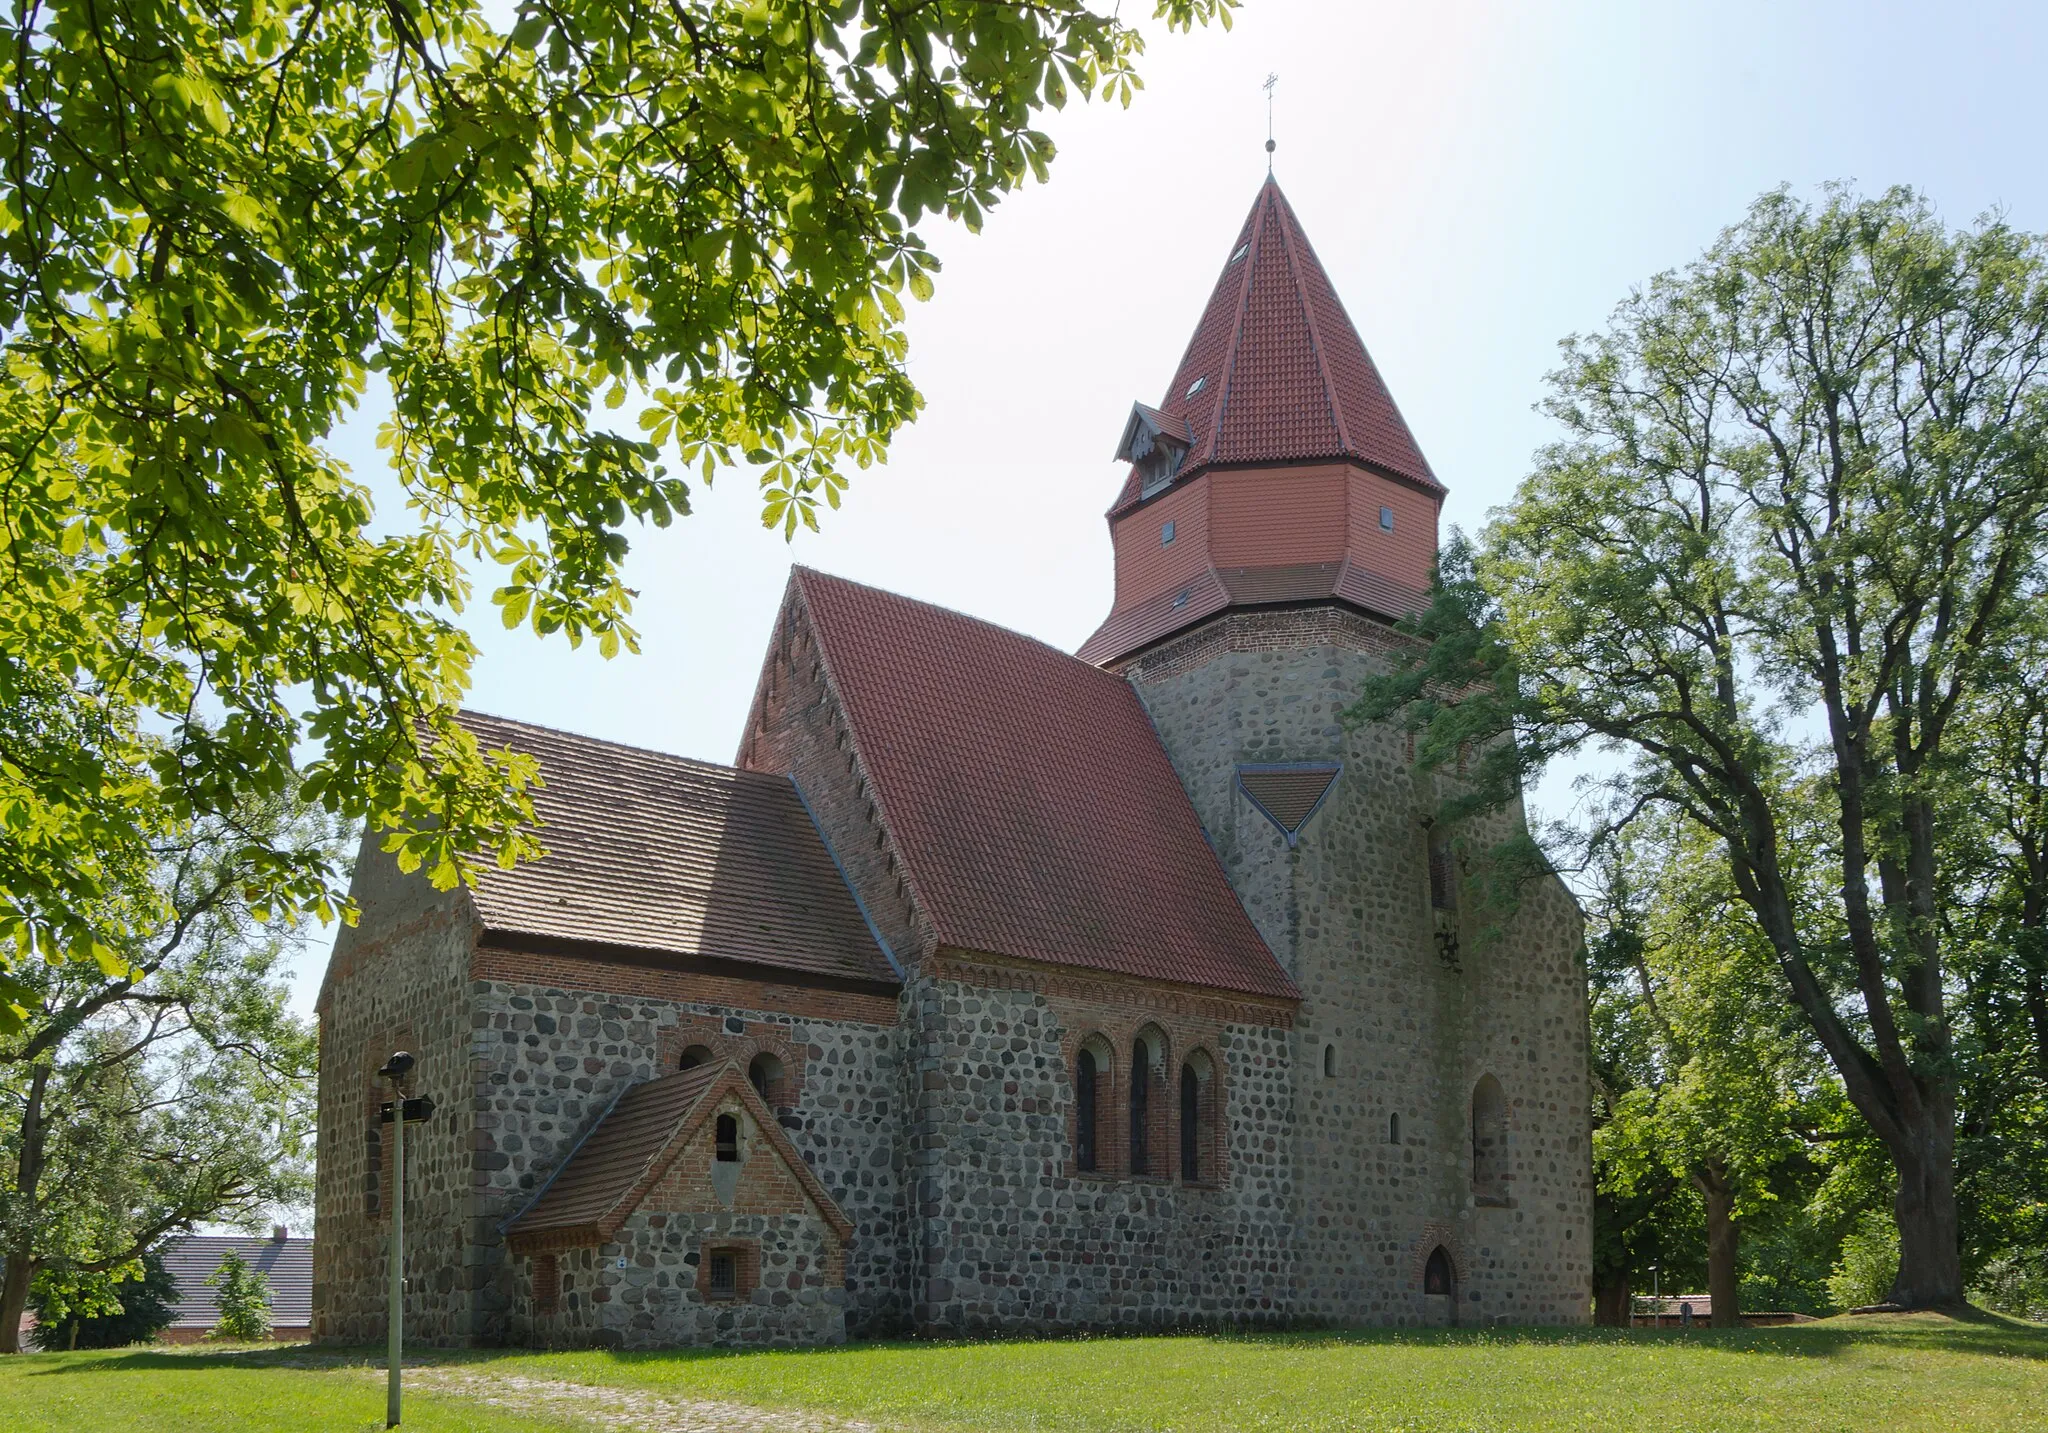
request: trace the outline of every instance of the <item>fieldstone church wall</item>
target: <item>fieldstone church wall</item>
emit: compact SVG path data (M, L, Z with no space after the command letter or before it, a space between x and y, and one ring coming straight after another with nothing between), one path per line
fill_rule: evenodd
M1433 793L1418 787L1406 738L1386 727L1352 730L1341 719L1397 635L1363 618L1330 609L1229 614L1125 664L1252 919L1305 996L1288 1037L1298 1276L1291 1308L1304 1318L1385 1322L1584 1322L1590 1276L1591 1186L1581 933L1577 908L1555 879L1523 892L1521 909L1498 942L1484 943L1469 891L1452 915L1433 910L1428 862ZM1294 845L1236 787L1238 764L1340 760L1343 772ZM1510 1175L1500 1194L1474 1188L1472 1097L1488 1074L1507 1098ZM1423 1260L1441 1243L1457 1269L1456 1309L1423 1296ZM1461 832L1470 851L1498 839L1518 810L1492 828Z
M683 1051L700 1047L745 1065L760 1050L773 1054L783 1066L783 1084L768 1097L789 1137L858 1230L841 1275L851 1328L866 1335L905 1327L900 1074L895 1001L869 995L780 989L724 989L734 1003L681 999L690 977L549 957L561 981L481 979L472 986L475 1034L478 1209L490 1223L492 1276L482 1296L491 1335L512 1335L519 1304L518 1276L495 1228L518 1213L624 1088L676 1068ZM536 974L537 959L487 951L478 958L481 972ZM677 987L667 1000L647 993L665 984ZM866 1018L828 1019L826 1007Z
M944 957L916 987L918 1124L930 1156L917 1192L923 1263L917 1323L934 1331L1130 1329L1265 1322L1287 1316L1293 1267L1284 1007L1267 1007L1262 1025L1228 1022L1248 1004L1200 992ZM1125 1091L1120 1079L1104 1082L1100 1169L1091 1173L1075 1168L1073 1059L1083 1041L1101 1040L1112 1054L1108 1072L1125 1070L1140 1031L1164 1045L1151 1172L1135 1175L1129 1168ZM1214 1061L1223 1096L1203 1179L1183 1180L1173 1090L1182 1061L1199 1049Z
M390 1128L378 1123L378 1106L391 1098L391 1086L375 1074L395 1050L408 1050L418 1058L406 1091L435 1101L434 1118L406 1131L408 1336L433 1344L468 1343L480 1332L476 1317L477 1262L451 1253L468 1248L472 1220L468 965L478 933L470 906L462 892L436 892L423 877L400 875L395 860L365 840L351 884L360 922L340 932L319 1002L319 1072L313 1338L363 1344L383 1338L386 1325L391 1197Z

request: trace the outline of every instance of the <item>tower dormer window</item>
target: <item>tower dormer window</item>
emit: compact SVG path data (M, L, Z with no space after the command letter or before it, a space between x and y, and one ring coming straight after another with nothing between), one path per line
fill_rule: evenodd
M1161 546L1172 544L1175 539L1176 531L1174 522L1170 520L1163 523L1161 530Z
M1192 445L1192 431L1185 419L1172 416L1142 404L1135 404L1117 451L1117 458L1131 462L1138 473L1142 497L1150 497L1170 487Z
M1379 525L1382 531L1389 533L1394 532L1394 510L1389 506L1382 505L1379 509Z
M1206 375L1194 380L1185 391L1184 398L1192 397L1202 391L1206 385Z

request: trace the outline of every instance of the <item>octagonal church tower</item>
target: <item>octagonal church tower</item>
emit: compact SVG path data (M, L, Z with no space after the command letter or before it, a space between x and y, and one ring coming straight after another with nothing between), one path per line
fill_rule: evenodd
M1402 638L1393 624L1426 601L1444 494L1278 185L1269 177L1258 193L1163 398L1133 406L1116 455L1131 467L1108 517L1116 559L1114 606L1077 655L1132 682L1244 908L1303 996L1289 1033L1296 1316L1396 1322L1581 1322L1586 1317L1592 1206L1580 915L1560 881L1528 889L1504 936L1482 941L1460 850L1484 849L1501 831L1453 833L1432 823L1437 794L1413 773L1410 741L1390 728L1349 729L1340 716Z

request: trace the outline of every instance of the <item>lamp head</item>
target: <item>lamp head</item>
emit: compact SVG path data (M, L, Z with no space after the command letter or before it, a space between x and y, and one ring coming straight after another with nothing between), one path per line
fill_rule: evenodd
M393 1054L387 1062L378 1072L379 1076L395 1081L402 1080L413 1068L416 1062L412 1053L399 1051Z

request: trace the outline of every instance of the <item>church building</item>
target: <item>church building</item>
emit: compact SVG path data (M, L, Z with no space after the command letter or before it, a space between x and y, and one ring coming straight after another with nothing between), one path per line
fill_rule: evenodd
M1111 508L1115 601L1075 655L972 617L800 567L791 574L733 765L716 765L484 715L464 718L481 739L537 757L544 858L441 893L365 841L353 883L361 922L340 934L322 990L313 1337L359 1344L382 1338L392 1190L379 1068L395 1049L417 1056L406 1091L437 1106L406 1138L407 1333L436 1344L629 1347L827 1343L860 1336L1308 1324L1583 1324L1590 1311L1591 1170L1581 920L1561 882L1529 888L1504 932L1482 939L1472 863L1521 813L1449 832L1403 734L1343 722L1365 679L1407 641L1394 624L1425 600L1444 494L1277 184L1261 187L1164 396L1132 407L1115 455L1128 469Z

